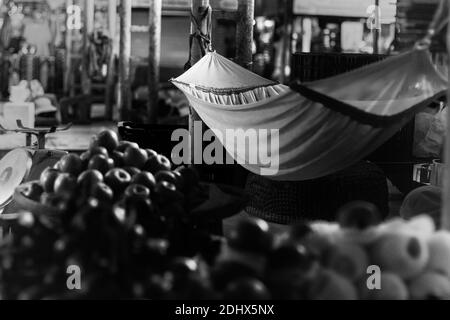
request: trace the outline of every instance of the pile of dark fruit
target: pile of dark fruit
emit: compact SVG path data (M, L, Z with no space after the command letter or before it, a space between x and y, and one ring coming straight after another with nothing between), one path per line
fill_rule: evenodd
M207 200L207 191L200 183L197 172L192 167L181 167L174 170L168 159L152 150L139 148L137 144L119 140L114 131L105 131L92 138L89 150L79 156L75 154L66 155L52 168L47 168L42 174L40 180L22 185L16 191L37 204L36 209L22 214L13 226L13 235L2 243L1 271L3 296L9 298L28 297L37 287L39 296L56 290L55 284L65 286L65 281L57 281L67 277L65 268L67 263L80 266L86 273L86 281L92 277L94 282L117 283L127 286L133 283L128 277L136 277L142 281L143 272L161 269L165 262L165 255L178 256L193 256L210 238L206 229L202 228L200 219L190 213L196 206ZM116 296L116 291L106 288L104 294ZM92 295L102 297L104 293L92 293L96 290L86 290ZM119 296L130 297L122 287ZM30 286L32 291L22 291ZM96 284L95 287L104 288L105 286Z
M89 150L80 155L72 154L65 156L52 168L48 168L41 174L40 181L31 182L20 187L19 192L28 199L41 203L45 207L50 208L54 211L66 211L71 208L79 208L86 203L87 199L94 198L103 203L115 203L123 207L138 207L140 212L166 211L182 213L191 209L205 200L204 190L200 187L198 173L191 168L183 167L172 170L171 162L164 156L150 149L142 149L135 143L124 141L119 142L116 132L107 130L92 138Z
M4 243L1 250L1 268L3 299L136 299L205 300L217 299L240 300L296 299L357 299L356 290L350 279L350 274L354 280L363 266L357 257L353 257L354 250L335 251L330 231L320 231L313 225L295 226L282 236L274 236L266 222L258 219L243 219L223 238L207 234L186 224L171 229L169 221L152 222L163 230L149 229L136 217L130 220L121 218L123 213L93 198L89 198L86 204L74 214L63 213L57 225L48 217L25 212L21 214L14 227L14 236ZM67 269L72 265L81 269L82 290L74 291L67 290ZM190 246L190 250L180 250L181 245ZM361 219L350 218L359 223ZM191 244L182 243L189 239ZM356 234L361 229L354 229Z
M6 299L86 299L227 300L309 299L330 300L380 299L384 300L427 299L450 299L450 233L435 230L431 217L421 216L409 221L398 219L380 223L377 209L372 205L362 202L351 203L340 211L338 223L312 222L291 227L284 234L273 234L266 222L258 219L241 219L224 238L209 234L189 221L168 213L147 212L147 219L138 212L106 203L90 196L83 206L75 210L63 210L57 218L25 212L21 213L13 226L14 233L5 240L0 248L0 269L2 297ZM69 291L67 285L69 275L67 271L71 265L81 269L81 290ZM380 289L372 290L368 287L372 273L368 272L371 266L381 266Z

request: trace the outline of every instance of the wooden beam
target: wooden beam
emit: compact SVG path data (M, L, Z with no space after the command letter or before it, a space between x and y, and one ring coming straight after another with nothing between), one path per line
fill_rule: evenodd
M195 154L196 150L194 140L193 142L195 131L195 122L201 122L204 129L206 127L197 113L191 106L190 108L189 124L191 141L190 156L191 164L195 164ZM192 6L191 10L194 17L197 21L201 21L201 16L210 5L210 0L192 0ZM190 62L191 66L198 62L202 57L201 49L195 39L191 48L191 58ZM201 32L207 34L208 30L208 26L205 20L200 26ZM193 23L191 23L191 34L194 34L197 30L197 26Z
M120 9L119 13L120 19L120 34L119 57L119 74L118 93L119 91L118 103L121 120L129 120L129 113L131 109L131 88L130 81L131 83L130 70L131 48L131 36L132 0L120 0Z
M87 58L87 51L89 44L89 38L90 34L94 31L94 21L95 5L94 0L84 0L84 17L83 40L83 53L82 57L83 61L82 74L82 88L83 94L91 94L91 81L88 72L89 67Z
M381 27L380 17L379 12L380 14L380 5L379 0L375 0L375 28L371 31L373 31L373 52L374 54L378 54L379 52L379 44L380 30L377 28Z
M294 20L293 15L293 7L294 5L293 0L284 0L285 7L284 12L284 35L282 41L282 53L281 51L282 58L281 62L282 68L281 76L280 78L280 82L285 84L288 82L291 71L290 69L291 65L292 47L293 24Z
M238 64L247 68L251 69L253 57L252 56L253 33L254 23L254 0L238 0L238 17L236 29L236 60Z
M148 69L148 87L149 93L148 112L148 123L155 124L157 123L159 95L160 69L161 39L161 27L162 5L162 0L151 0L149 8L149 46Z
M197 21L202 22L199 27L203 34L208 34L208 25L206 19L202 20L201 18L206 9L210 6L210 0L192 0L192 13L194 17ZM196 39L195 39L192 46L191 51L191 67L202 58L202 52L201 48ZM193 23L191 23L191 34L194 34L197 30L197 26Z
M85 23L85 28L87 32L88 35L94 31L94 27L95 23L94 24L95 14L95 0L85 0L85 18L86 16Z
M65 59L64 90L64 94L70 94L69 90L72 84L73 75L72 74L72 44L73 46L72 39L72 30L68 27L69 17L67 9L73 5L73 0L66 0L66 22L65 45Z
M116 30L117 8L117 0L108 0L108 24L109 36L111 40L111 55L108 64L108 71L106 91L106 112L105 116L107 120L113 120L114 116L114 103L115 71L116 73L115 64L116 50L115 46Z

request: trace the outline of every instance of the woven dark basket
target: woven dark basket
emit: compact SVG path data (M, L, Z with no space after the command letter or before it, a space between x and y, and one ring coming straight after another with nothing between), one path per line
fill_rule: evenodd
M291 224L307 220L324 220L331 221L335 220L337 210L348 202L360 200L372 203L378 207L384 218L389 214L388 189L385 173L377 166L369 162L361 162L354 166L330 176L315 180L298 182L277 182L264 177L251 174L247 181L246 192L250 200L246 210L248 214L258 217L270 222L281 224Z

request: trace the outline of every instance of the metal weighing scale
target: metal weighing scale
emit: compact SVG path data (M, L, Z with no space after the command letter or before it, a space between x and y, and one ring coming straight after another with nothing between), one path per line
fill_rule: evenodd
M59 150L51 150L45 149L46 135L61 131L67 131L72 125L61 128L54 127L43 129L35 129L24 127L21 121L17 120L18 129L11 130L3 128L0 124L0 131L6 132L21 133L26 135L26 147L15 149L6 154L0 161L0 213L6 214L15 212L15 207L13 199L13 195L16 188L23 183L40 179L41 172L48 167L53 167L55 163L59 161L68 152ZM32 140L33 135L38 139L33 145Z

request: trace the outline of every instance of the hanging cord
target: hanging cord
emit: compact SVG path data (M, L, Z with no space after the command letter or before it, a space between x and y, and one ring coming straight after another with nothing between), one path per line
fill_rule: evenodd
M432 42L433 37L437 34L441 32L448 24L450 20L448 16L448 0L441 0L436 11L432 21L430 25L424 38L415 43L415 47L418 49L428 49Z
M200 21L197 20L192 11L190 13L191 21L195 29L194 33L190 35L189 40L189 57L187 62L184 67L185 71L191 68L192 66L191 62L192 58L192 48L194 44L194 40L196 40L201 51L201 57L205 56L207 52L212 52L212 9L210 5L206 6L207 7L202 7L203 11L200 16ZM206 35L202 30L202 26L206 20L207 30Z

